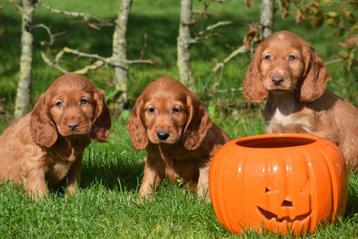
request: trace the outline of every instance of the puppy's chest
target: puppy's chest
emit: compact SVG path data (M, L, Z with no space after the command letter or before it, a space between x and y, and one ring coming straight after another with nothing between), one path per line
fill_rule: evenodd
M267 119L267 129L269 133L290 133L288 132L297 133L302 133L302 131L309 132L315 131L315 117L314 113L310 110L305 109L303 110L297 111L293 108L287 108L283 110L279 108L275 108L272 113L270 118Z
M165 167L174 169L176 172L179 168L186 167L197 167L200 163L201 161L205 161L206 157L203 152L199 151L200 150L193 151L189 151L185 149L181 148L171 148L171 149L158 147L158 149L156 152L156 158L160 159L160 160L165 166Z
M49 152L48 155L46 166L46 174L48 178L50 185L52 181L52 183L56 183L65 177L67 174L72 165L78 157L76 152L74 148L68 148L67 150L58 152Z
M161 169L166 176L170 180L177 180L181 182L185 182L187 183L196 181L199 173L199 169L200 165L204 165L208 162L208 157L202 152L197 150L195 151L189 151L184 149L158 150L158 155L153 155L157 161Z

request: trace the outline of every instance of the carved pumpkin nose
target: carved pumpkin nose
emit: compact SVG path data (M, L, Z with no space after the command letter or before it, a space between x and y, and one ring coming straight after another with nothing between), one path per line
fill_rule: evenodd
M293 204L290 198L288 197L287 197L282 201L281 206L282 207L293 207Z

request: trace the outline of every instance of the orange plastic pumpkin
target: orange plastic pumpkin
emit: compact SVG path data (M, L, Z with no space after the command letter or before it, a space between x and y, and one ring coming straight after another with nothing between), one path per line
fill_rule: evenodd
M307 232L313 232L318 225L330 222L344 213L346 202L347 178L345 163L342 155L336 146L329 141L318 137L302 134L273 134L247 137L233 140L224 145L215 155L210 165L209 182L210 191L213 208L220 223L233 233L240 233L249 228L253 228L259 232L267 230L284 234L291 232L295 235Z

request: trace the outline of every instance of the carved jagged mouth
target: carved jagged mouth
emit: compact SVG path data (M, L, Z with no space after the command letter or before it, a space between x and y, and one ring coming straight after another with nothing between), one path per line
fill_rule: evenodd
M296 216L294 219L289 219L291 218L287 216L280 218L278 218L276 214L273 213L261 208L262 207L257 206L257 207L260 212L266 219L271 220L273 217L276 221L280 222L284 222L285 221L289 222L293 222L297 220L300 221L306 219L309 215L310 217L311 212L306 213L301 215Z

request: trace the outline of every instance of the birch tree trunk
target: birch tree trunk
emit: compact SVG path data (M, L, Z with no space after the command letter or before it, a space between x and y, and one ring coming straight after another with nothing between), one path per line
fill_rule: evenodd
M33 37L32 32L32 23L34 7L37 1L35 0L22 0L22 6L21 10L22 20L21 50L20 67L20 78L18 82L17 93L16 97L14 115L16 119L24 115L29 111L30 99L31 80L32 58Z
M180 20L179 29L179 34L177 40L177 65L179 73L179 77L181 82L189 87L193 84L192 74L191 67L191 63L190 48L192 37L191 39L190 27L192 19L192 0L181 0Z
M115 105L113 110L118 114L126 107L128 98L127 94L128 80L128 67L126 51L126 35L128 19L129 14L132 3L132 0L121 0L120 7L117 19L113 36L113 51L112 56L113 62L123 67L114 67L116 82L115 89L119 92L119 96L116 100Z
M274 23L274 8L275 0L261 0L261 12L260 23L262 27L262 34L263 38L267 38L268 36L272 34Z

